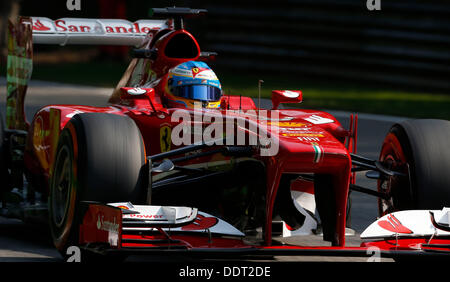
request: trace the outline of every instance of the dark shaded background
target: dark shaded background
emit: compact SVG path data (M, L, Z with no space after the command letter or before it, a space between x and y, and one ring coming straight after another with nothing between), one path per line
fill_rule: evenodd
M409 88L450 91L450 1L381 0L381 11L368 11L365 0L349 0L241 1L229 0L227 1L205 1L203 6L209 10L208 28L204 30L202 39L210 49L227 54L227 60L220 62L228 66L294 72L299 74L350 80L366 81L375 84L387 84Z

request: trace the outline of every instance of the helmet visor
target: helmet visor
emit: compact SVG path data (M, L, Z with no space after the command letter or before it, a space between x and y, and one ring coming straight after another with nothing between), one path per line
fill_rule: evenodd
M175 88L173 92L174 95L185 98L204 101L216 101L220 100L221 96L221 89L213 86L207 85L187 85L185 86L180 86Z

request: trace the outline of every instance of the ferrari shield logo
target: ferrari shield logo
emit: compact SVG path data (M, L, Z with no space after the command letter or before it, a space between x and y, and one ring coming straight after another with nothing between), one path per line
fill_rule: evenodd
M192 68L192 77L195 78L196 76L200 71L200 69L196 67L194 68Z
M171 145L171 128L167 126L164 126L160 128L160 144L161 152L165 152L170 151Z
M197 67L193 67L191 71L192 71L192 77L195 78L199 73L209 70L208 68Z

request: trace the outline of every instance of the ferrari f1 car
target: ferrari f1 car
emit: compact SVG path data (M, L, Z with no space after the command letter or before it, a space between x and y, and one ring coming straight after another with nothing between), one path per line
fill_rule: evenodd
M368 256L372 247L378 248L382 256L397 258L405 256L449 256L450 252L450 157L448 149L450 122L441 120L410 120L394 125L386 136L378 161L356 155L358 116L350 116L350 128L344 128L335 117L323 111L280 108L280 104L302 102L302 92L298 90L273 90L271 110L259 108L251 98L223 93L217 77L207 63L216 53L202 52L195 38L184 28L183 19L203 14L207 11L182 8L153 9L155 15L165 19L140 20L133 23L123 20L65 18L57 20L39 17L22 17L9 27L6 127L1 129L1 175L2 215L32 219L44 214L49 225L55 246L64 255L69 246L78 246L85 251L103 254L166 253L212 255L311 255ZM51 105L41 108L29 123L24 116L24 99L31 73L33 44L98 44L134 46L133 59L105 107L74 105ZM364 243L358 247L345 247L345 237L351 189L379 197L379 218L361 234ZM323 244L316 246L297 246L279 243L276 238L314 234L323 234ZM371 190L355 184L355 172L367 171L366 176L378 180L378 190Z

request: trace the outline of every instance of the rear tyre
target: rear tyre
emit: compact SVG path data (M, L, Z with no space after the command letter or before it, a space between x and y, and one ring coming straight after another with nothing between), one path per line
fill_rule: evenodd
M125 201L136 203L142 202L146 186L145 153L143 140L139 130L134 122L129 117L100 113L87 113L74 116L66 125L59 138L52 175L50 180L49 203L49 218L51 231L54 243L57 249L65 256L67 248L72 245L78 245L78 233L83 214L81 201L95 201L103 203Z
M450 206L450 153L449 149L450 131L450 121L442 120L424 119L426 120L408 120L395 125L391 128L384 141L380 155L380 161L390 169L404 173L407 177L397 176L389 177L378 181L378 191L389 193L392 197L388 200L379 199L379 214L383 215L394 211L412 209L440 209L445 206Z

